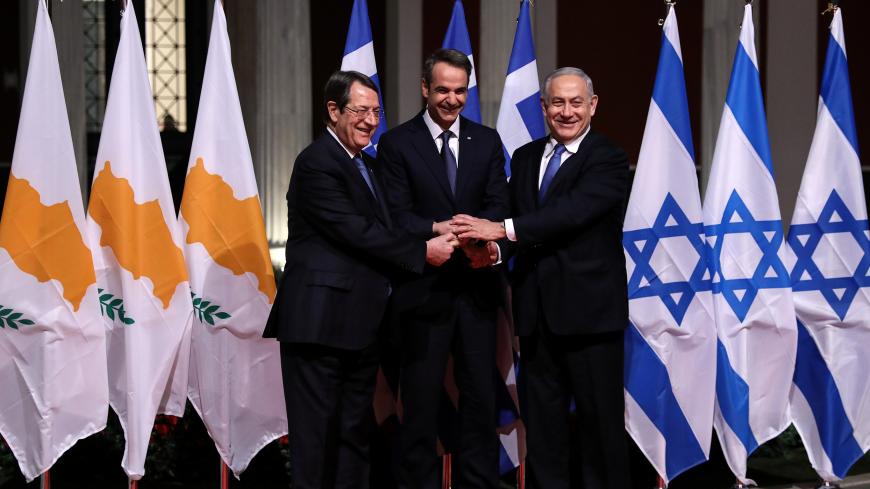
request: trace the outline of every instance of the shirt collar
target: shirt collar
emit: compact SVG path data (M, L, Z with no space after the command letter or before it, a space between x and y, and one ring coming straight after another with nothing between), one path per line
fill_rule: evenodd
M423 114L423 119L433 139L439 139L444 131L431 117L427 108ZM452 132L454 137L459 137L460 119L458 116L453 124L447 129Z
M591 125L586 128L586 130L573 140L568 143L564 145L568 153L572 155L576 153L580 145L587 135L591 129ZM555 140L551 135L547 144L545 154L550 154L554 151L555 147L559 142Z
M349 156L352 159L356 157L357 155L352 153L342 142L338 137L331 127L327 126L327 130L332 137L337 141Z

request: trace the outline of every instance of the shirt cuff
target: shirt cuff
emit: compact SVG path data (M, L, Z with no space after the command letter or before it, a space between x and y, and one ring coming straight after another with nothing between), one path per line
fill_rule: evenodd
M493 265L493 266L500 265L502 262L502 252L498 243L496 243L497 253L497 259Z
M507 239L516 243L517 239L512 219L505 219L504 224Z

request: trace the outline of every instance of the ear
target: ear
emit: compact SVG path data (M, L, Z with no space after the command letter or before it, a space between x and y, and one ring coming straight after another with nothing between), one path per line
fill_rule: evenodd
M335 125L337 122L339 117L340 111L336 102L330 100L327 104L327 108L330 120L332 125Z
M429 89L427 84L425 78L421 78L421 89L422 97L424 98L428 98Z
M590 117L595 115L596 110L598 101L598 95L593 95L591 99L590 100Z
M546 114L547 106L545 99L542 96L540 99L540 103L542 110L543 113Z

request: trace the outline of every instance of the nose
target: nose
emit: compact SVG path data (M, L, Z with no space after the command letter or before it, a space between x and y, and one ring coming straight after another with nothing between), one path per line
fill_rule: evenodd
M564 118L568 118L570 117L572 112L571 107L569 104L564 104L562 108L560 113Z
M370 125L377 126L379 123L379 118L375 113L371 111L367 111L365 115L364 121L368 124Z

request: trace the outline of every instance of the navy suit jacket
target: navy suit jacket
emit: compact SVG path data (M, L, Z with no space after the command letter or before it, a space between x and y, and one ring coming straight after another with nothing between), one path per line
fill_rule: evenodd
M263 337L276 337L281 341L315 344L357 350L370 346L376 339L392 289L390 281L403 273L421 273L425 264L426 247L424 242L395 229L384 199L384 189L377 171L372 171L373 160L363 152L362 156L370 171L378 197L373 195L351 158L334 137L325 132L297 156L287 195L288 209L288 240L286 246L286 264L277 295Z
M455 195L450 189L445 164L426 125L421 111L417 116L385 133L379 140L377 168L383 173L391 212L398 226L420 239L432 238L432 223L447 220L460 213L500 221L508 216L509 198L505 172L503 147L498 132L460 116L458 164ZM449 261L440 267L426 266L422 278L412 279L404 284L395 299L396 307L400 310L422 306L434 312L448 308L457 293L466 293L486 307L491 307L502 299L498 283L498 272L490 267L476 270L471 269L463 252L457 248Z
M538 184L541 162L548 137L533 141L517 149L512 156L510 189L516 242L500 241L505 257L516 256L512 274L514 323L519 335L531 335L542 310L549 328L554 334L573 335L623 330L628 323L626 266L622 244L622 228L629 181L629 165L627 155L602 135L590 130L579 146L577 152L564 161L554 178L543 201L539 203Z

